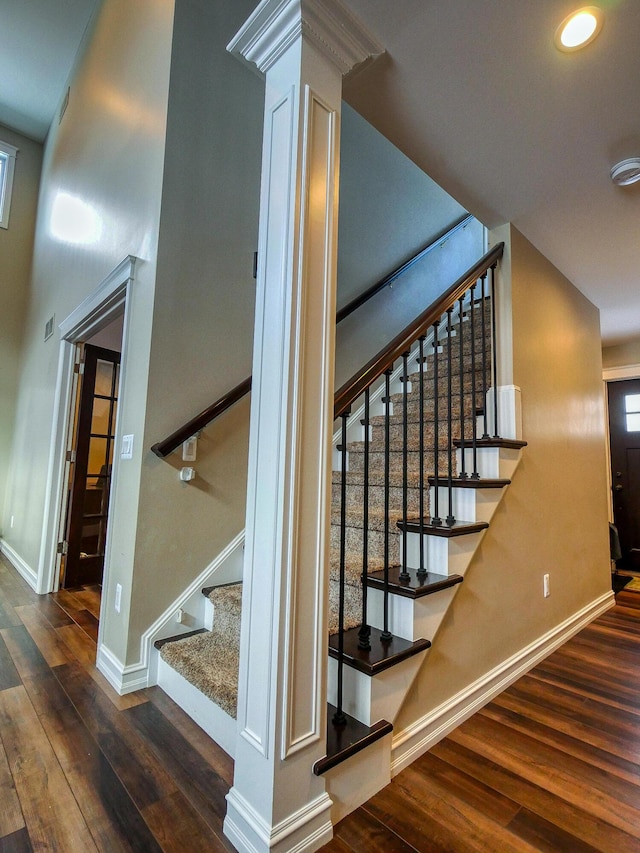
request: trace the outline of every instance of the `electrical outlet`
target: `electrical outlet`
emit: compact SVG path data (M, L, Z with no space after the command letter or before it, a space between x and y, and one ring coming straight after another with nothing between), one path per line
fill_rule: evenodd
M11 515L10 520L10 528L13 528L14 526L14 515Z
M548 574L543 574L543 594L545 598L549 597L550 593L550 589L549 585L550 575Z
M115 593L115 602L114 600L115 611L120 614L121 605L122 585L117 583Z

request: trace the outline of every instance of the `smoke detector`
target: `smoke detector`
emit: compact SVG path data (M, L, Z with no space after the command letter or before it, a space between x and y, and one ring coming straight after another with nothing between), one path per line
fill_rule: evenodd
M612 167L610 174L612 182L619 186L626 186L640 181L640 158L632 158L621 161Z

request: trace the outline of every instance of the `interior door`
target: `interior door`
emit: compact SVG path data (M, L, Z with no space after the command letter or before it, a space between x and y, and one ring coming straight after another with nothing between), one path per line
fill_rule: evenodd
M611 459L614 520L619 534L622 553L622 559L618 564L619 568L640 571L640 379L608 382Z
M120 353L87 344L84 347L84 367L81 380L75 430L74 455L70 476L70 491L67 512L66 553L63 563L62 585L66 588L98 583L102 580L115 433L120 360Z

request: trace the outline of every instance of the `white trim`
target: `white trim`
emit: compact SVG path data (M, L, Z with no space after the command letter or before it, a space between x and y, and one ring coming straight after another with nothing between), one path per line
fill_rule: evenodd
M166 609L140 637L140 657L138 661L125 666L111 651L105 644L99 642L97 661L97 667L105 676L113 687L122 695L155 684L157 679L157 660L153 660L151 653L155 640L180 633L179 625L176 631L175 614L177 610L183 608L188 599L195 595L199 595L202 587L209 585L215 576L216 583L227 583L236 580L237 567L242 567L242 552L244 545L244 529L216 557ZM188 632L192 626L185 626L181 629Z
M126 256L114 269L59 325L60 337L65 340L76 341L82 337L87 337L91 336L107 325L117 314L126 297L125 287L133 280L136 261L135 256Z
M8 230L14 176L16 159L19 149L12 145L0 140L0 154L6 155L6 164L4 178L0 187L0 227Z
M327 58L336 66L342 75L367 59L381 55L384 51L383 47L352 13L337 0L316 0L312 3L307 0L262 0L251 16L227 46L227 50L235 55L255 64L261 72L267 72L299 37L301 33Z
M33 589L37 592L37 574L4 539L0 539L0 552L6 556L20 575L29 585Z
M445 736L575 634L615 604L613 591L608 591L502 663L460 692L393 737L392 750L391 775L394 776L418 758Z
M332 801L327 794L323 794L271 828L265 820L233 786L226 796L228 807L224 823L224 834L241 853L285 853L299 853L316 850L331 840L333 833L331 814ZM312 828L308 831L309 823Z
M603 368L603 378L605 382L619 380L636 378L640 377L640 364L629 365L609 368Z
M63 505L63 487L69 424L69 413L74 357L74 345L76 341L94 334L114 319L125 304L120 380L120 397L124 388L126 367L126 346L128 338L128 314L126 306L129 289L133 281L136 258L128 255L59 325L60 345L47 478L45 493L44 519L37 576L37 592L42 593L54 591L58 586L57 567L57 543L59 538ZM105 566L107 566L110 546L110 539L108 531L105 553ZM114 456L113 475L117 478L118 454ZM119 446L119 427L116 423L116 446ZM122 415L119 407L118 422Z
M136 664L123 666L119 659L102 643L99 643L96 664L97 668L106 678L119 695L123 695L148 687L147 673Z

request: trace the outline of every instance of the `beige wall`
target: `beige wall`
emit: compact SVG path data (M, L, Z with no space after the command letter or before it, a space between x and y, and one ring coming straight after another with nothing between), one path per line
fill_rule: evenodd
M602 350L603 368L609 368L622 367L636 365L640 365L640 338L634 340L628 341L622 344L611 346L604 346Z
M128 254L139 258L129 312L129 344L126 386L121 401L121 422L124 432L136 434L134 460L122 465L111 520L118 547L114 554L111 578L123 584L123 608L118 620L126 621L135 539L151 325L154 295L173 13L173 0L104 0L84 43L70 81L70 101L61 123L54 122L46 144L38 215L29 306L22 355L15 436L5 515L15 514L14 529L5 532L9 546L33 572L48 568L40 565L42 549L41 536L46 495L60 340L58 324L73 311ZM77 243L77 232L60 219L60 199L71 196L86 205L83 221L93 216L96 228ZM124 651L123 630L117 623L111 629L116 654ZM46 320L55 315L55 336L45 343L42 339Z
M264 86L260 78L226 51L226 45L256 6L254 0L214 3L197 0L177 0L176 4L158 262L141 491L127 662L139 660L141 634L244 527L249 416L248 397L204 430L199 441L195 482L181 483L178 473L183 464L180 449L161 461L149 449L251 374L255 286L252 257L257 245Z
M0 349L0 536L9 527L10 519L4 519L4 504L15 410L21 341L27 307L39 184L42 161L42 145L0 125L0 139L19 149L16 160L10 217L8 229L0 228Z
M395 725L397 733L548 632L610 589L604 414L602 388L599 319L597 309L514 229L504 228L495 239L507 239L512 244L502 265L507 286L511 276L513 340L513 381L522 391L523 438L528 442L522 461L480 547ZM550 598L543 599L543 573L550 573Z

